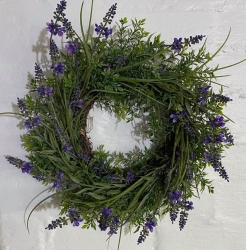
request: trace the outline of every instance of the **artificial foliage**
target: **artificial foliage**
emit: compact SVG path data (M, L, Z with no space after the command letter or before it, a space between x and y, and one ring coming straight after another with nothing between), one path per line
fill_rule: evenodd
M31 80L29 93L23 98L18 98L17 102L20 112L15 114L23 117L23 123L28 131L20 138L27 153L26 159L22 160L8 155L6 160L44 185L51 186L55 192L44 200L54 196L60 197L60 217L47 224L46 229L51 230L71 223L82 228L97 228L110 236L119 233L124 225L134 226L139 235L137 244L142 243L153 230L162 216L168 214L172 222L178 220L180 230L184 229L189 213L194 207L192 198L199 197L200 193L207 188L209 192L213 193L212 181L206 177L208 167L213 169L226 181L230 180L221 160L224 149L233 145L233 137L226 125L230 120L223 112L224 105L233 100L223 94L222 84L219 93L214 93L213 84L221 85L216 81L221 77L216 73L222 69L218 66L211 68L207 64L220 52L226 41L213 55L206 51L205 35L191 36L187 38L174 38L173 44L166 44L159 35L150 34L143 29L145 19L128 21L126 17L112 24L118 4L113 4L101 22L94 25L94 34L90 33L93 4L92 0L90 19L85 28L82 23L82 5L80 14L81 28L80 35L74 30L71 23L65 16L66 1L62 0L57 6L52 20L46 23L47 31L51 33L50 44L50 69L52 76L48 78L39 65L35 63L35 77ZM95 149L88 135L87 120L88 113L94 105L98 105L120 118L129 122L138 117L147 121L141 132L143 136L151 140L151 146L142 151L134 151L126 154L106 152L102 146ZM67 41L58 47L53 39L54 35L62 37ZM199 43L199 49L195 50L191 46Z

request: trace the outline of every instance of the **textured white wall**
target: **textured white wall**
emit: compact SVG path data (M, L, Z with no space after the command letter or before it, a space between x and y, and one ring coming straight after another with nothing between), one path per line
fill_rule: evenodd
M228 86L225 91L234 101L227 106L226 114L234 120L236 124L231 124L231 130L235 140L235 146L225 153L226 157L223 162L230 177L229 184L214 174L212 168L208 170L212 179L214 178L215 194L211 195L205 192L200 199L193 199L195 209L191 212L185 229L179 233L178 222L172 225L168 217L164 218L153 234L140 246L135 245L138 235L128 235L122 238L121 250L136 249L171 250L246 250L245 236L246 226L246 185L245 154L246 146L244 129L246 118L246 92L245 88L246 62L234 68L228 69L220 73L232 75L218 81ZM26 154L21 147L19 136L25 131L19 128L19 120L10 116L1 116L0 122L0 250L78 250L82 249L91 250L106 250L108 245L105 241L107 234L96 230L82 230L69 226L51 231L43 230L52 219L57 218L59 210L56 201L52 201L40 206L33 214L30 221L30 236L24 226L24 212L29 202L39 193L46 189L41 184L7 163L2 155L11 155L22 158ZM208 50L212 52L218 48L225 38L231 26L232 29L231 37L223 50L215 60L214 65L218 63L222 66L238 61L246 57L246 0L152 0L119 0L116 19L126 16L130 18L147 18L146 29L152 32L160 33L167 43L171 43L174 37L186 37L190 35L204 34L208 37L207 46ZM45 23L50 20L57 3L57 0L0 0L0 30L1 34L0 43L0 111L12 111L16 98L24 96L27 92L26 85L30 76L34 71L34 61L43 64L46 62L42 56L47 50L48 35L45 29ZM100 111L95 111L94 128L91 134L95 146L105 143L105 147L110 150L121 150L126 151L138 145L137 138L131 138L131 129L123 123L116 125L114 119L104 113L100 115ZM78 30L79 26L79 16L80 0L69 0L66 16L72 21L74 27ZM113 2L106 0L95 0L95 4L93 22L99 22ZM48 194L43 193L27 209L27 213L39 201ZM116 249L117 243L117 235L110 242L108 249ZM87 20L90 4L90 0L85 0L85 20ZM108 142L102 133L112 134L113 130L117 131Z

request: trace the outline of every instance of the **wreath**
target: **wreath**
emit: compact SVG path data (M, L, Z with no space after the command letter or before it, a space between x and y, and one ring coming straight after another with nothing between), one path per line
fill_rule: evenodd
M92 1L88 30L84 30L82 23L82 5L80 14L81 36L76 33L64 12L66 8L66 1L62 0L57 6L53 20L46 23L47 29L51 34L50 47L51 77L47 77L39 65L35 63L35 77L31 80L29 93L23 98L18 98L17 102L20 112L11 114L21 115L24 120L24 125L27 131L21 138L24 147L28 154L25 161L12 156L5 156L9 163L20 169L45 185L51 185L55 192L35 206L28 218L36 207L45 200L53 196L61 197L61 205L60 217L48 224L46 229L51 230L70 223L83 228L98 227L103 231L107 231L109 237L117 233L126 224L134 226L139 233L138 244L143 242L157 224L159 217L169 213L172 223L179 217L179 229L184 229L188 216L188 212L194 208L191 198L196 197L206 188L213 194L212 181L206 178L206 167L211 166L224 180L229 181L228 175L221 161L223 150L233 145L233 137L226 125L230 120L223 112L223 108L227 102L232 101L229 97L223 95L222 85L216 82L217 77L215 73L220 70L234 65L212 68L207 65L222 49L229 36L217 51L212 55L206 51L205 41L197 52L189 47L202 41L203 35L191 36L187 38L174 38L173 44L167 44L160 39L160 35L155 36L145 31L143 27L145 19L128 22L127 18L121 18L114 29L109 27L116 13L117 4L112 5L100 24L95 24L95 37L90 33L93 5ZM151 140L151 146L142 150L130 152L126 154L106 152L102 146L94 150L88 134L88 114L94 105L98 105L130 123L136 117L147 121L142 128L142 134ZM53 39L55 35L66 36L65 46L59 49ZM219 94L213 91L212 84L221 85Z

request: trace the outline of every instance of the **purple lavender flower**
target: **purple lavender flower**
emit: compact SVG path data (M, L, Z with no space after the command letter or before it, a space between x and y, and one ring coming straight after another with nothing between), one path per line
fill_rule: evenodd
M95 28L96 26L95 30L97 34L97 35L101 34L107 38L108 38L108 36L112 34L112 29L107 27L103 27L102 25L95 24Z
M77 102L76 101L74 105L79 108L82 108L83 99L79 99Z
M33 127L31 122L28 120L29 121L25 121L24 124L25 128L29 130L29 129L33 129L31 128Z
M24 161L18 158L7 155L6 157L5 155L5 157L9 163L17 167L20 167L22 164L23 162Z
M24 99L19 99L17 96L17 104L19 108L19 111L20 109L21 113L25 113L26 111L26 105L24 101Z
M78 217L78 213L76 209L74 208L72 208L68 210L68 216L72 218L76 217L77 215Z
M56 58L57 60L59 53L59 51L57 46L53 39L50 41L50 50L49 55L51 55L51 56Z
M75 107L82 108L83 107L82 103L83 105L83 99L79 99L78 101L73 101L69 103L68 107L70 108Z
M71 145L67 144L65 144L62 150L63 153L69 151L73 149L73 147Z
M108 208L108 209L103 207L101 210L103 215L107 217L112 213L112 209Z
M171 118L173 123L176 123L179 117L179 114L171 114L170 117Z
M134 178L134 174L132 174L132 173L128 171L126 177L126 184L127 186L130 185Z
M95 30L97 34L98 35L99 35L102 29L101 25L95 24Z
M206 135L205 140L204 138L203 143L207 144L212 142L212 141L209 135Z
M57 4L56 13L62 15L64 10L66 9L66 4L67 4L65 0L61 0L60 3L61 4Z
M224 135L220 133L217 137L215 141L218 142L227 142L227 141L224 137Z
M104 29L104 35L107 39L108 37L108 36L112 34L112 29L107 27Z
M40 120L40 118L41 117L37 116L33 119L33 124L34 126L39 125L37 126L42 126L42 124Z
M43 71L40 66L36 63L35 64L35 68L34 66L35 70L35 79L37 80L41 80L42 77L44 77L44 75Z
M78 219L74 219L73 224L74 228L75 226L78 227L83 220L80 216Z
M42 87L38 87L36 90L38 95L40 96L44 96L45 95L44 90L44 88Z
M213 124L217 127L221 127L225 126L224 119L224 117L222 116L217 115L213 121Z
M76 54L77 50L77 49L80 45L80 43L69 43L65 45L65 47L68 55L69 54Z
M58 172L57 170L56 174L56 178L60 180L64 177L64 173Z
M205 101L204 97L200 97L199 96L198 101L200 105L205 105Z
M198 91L201 93L206 94L208 91L210 87L211 89L211 85L207 85L209 86L203 87L198 88Z
M57 35L58 29L59 28L58 24L55 24L52 19L50 23L48 22L46 22L46 26L47 26L46 30L50 32L51 34L56 35Z
M31 164L24 161L22 164L22 173L30 173L31 171L31 170L35 167L31 165Z
M180 204L181 202L182 197L182 193L179 191L174 191L170 193L169 192L170 202L171 203L176 203Z
M173 45L172 43L171 50L177 51L175 52L180 52L183 46L182 45L182 38L176 39L178 38L174 38Z
M206 163L211 161L211 157L210 154L209 154L205 152L204 155L205 161Z
M148 218L147 217L145 225L145 229L150 230L148 231L153 232L153 229L156 225L156 223L152 220Z
M64 67L64 64L60 63L58 64L56 64L54 68L55 68L55 72L56 74L60 74L63 73L65 65Z
M212 96L215 102L226 103L230 101L232 101L232 99L226 96L218 94L213 94L213 96Z
M193 202L191 201L187 201L186 209L189 210L193 210L194 209Z
M53 92L53 87L48 86L44 86L43 91L44 91L44 95L45 94L48 96L52 96Z
M114 216L110 227L110 232L109 230L108 235L117 234L117 227L120 222L118 218Z
M59 27L57 31L57 35L60 36L62 36L65 31L66 31L65 27Z
M205 37L205 35L197 35L194 37L190 36L190 38L186 38L184 39L185 43L186 44L190 46L192 45L190 44L195 44L200 42L198 41L202 41L203 37Z
M53 188L59 189L64 185L59 181L55 181L53 184Z

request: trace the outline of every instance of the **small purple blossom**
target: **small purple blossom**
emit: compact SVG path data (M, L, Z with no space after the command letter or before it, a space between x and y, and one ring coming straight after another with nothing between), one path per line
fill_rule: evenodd
M209 154L205 152L204 155L205 161L206 163L211 161L211 157L210 154Z
M40 120L40 118L41 117L37 116L33 119L33 125L36 126L37 125L38 126L42 126L42 124Z
M107 217L112 213L112 209L108 208L108 209L103 207L101 210L103 215Z
M126 186L129 186L133 180L134 178L134 174L128 171L126 177Z
M74 219L73 222L73 226L76 227L74 226L78 227L83 220L80 216L78 219Z
M63 185L60 181L56 181L54 182L52 187L58 189L60 189Z
M48 86L44 86L44 94L46 94L48 96L52 96L53 92L53 87Z
M65 45L65 47L68 55L69 54L76 54L77 50L77 49L80 45L80 43L69 43Z
M204 138L203 143L207 144L212 142L212 141L209 135L206 135L205 140Z
M204 97L200 97L199 96L198 101L200 105L205 105L205 101Z
M99 35L102 29L101 25L95 24L95 30L97 34L98 35Z
M180 204L181 202L182 197L182 193L179 191L174 191L170 193L169 192L170 202L171 203L176 203Z
M64 177L64 173L58 172L57 170L56 174L56 178L60 180L61 179Z
M45 92L44 94L44 88L42 87L38 87L36 90L38 95L40 96L44 96Z
M48 31L53 35L55 35L62 36L65 31L65 27L61 27L57 24L54 23L52 19L50 23L48 22L46 23L47 29L46 27L47 31Z
M224 137L224 135L220 133L217 137L215 141L218 142L227 142L227 141Z
M171 50L177 51L175 52L180 52L182 48L182 38L176 39L178 38L174 38L173 45L172 43Z
M64 64L60 63L59 64L55 64L55 68L54 66L55 72L56 74L60 74L63 73L65 65L64 67Z
M193 210L194 209L193 202L191 201L187 201L186 209L189 210Z
M213 124L217 127L221 127L225 126L224 119L224 117L222 116L217 115L213 121Z
M62 150L63 154L64 153L73 149L73 147L71 145L67 144L65 144Z
M171 114L170 117L171 118L173 123L176 123L179 117L179 114Z
M31 170L35 167L31 165L31 164L24 161L22 164L22 173L30 173L31 171Z
M29 130L29 129L33 129L31 128L33 127L31 122L29 121L25 121L24 124L25 128Z
M107 27L103 27L102 25L95 24L95 30L98 36L100 34L106 37L107 39L108 37L108 36L112 34L112 29Z
M117 234L117 227L120 222L118 218L114 216L112 222L112 226L110 226L110 232L109 230L108 235Z
M52 96L53 92L53 87L47 86L40 86L42 87L38 87L36 90L39 96L45 96L43 95Z
M203 87L198 88L198 91L201 93L206 94L208 91L210 87L211 89L211 85L207 85L209 86Z
M75 107L82 108L83 106L83 99L78 99L80 100L70 102L68 106L70 108Z
M145 229L150 230L148 231L153 232L153 229L156 225L156 223L152 220L148 218L147 217L145 225Z
M68 210L68 216L72 218L76 217L77 215L78 217L78 213L76 209L74 208L72 208Z
M107 39L108 37L108 36L112 34L112 29L107 27L104 29L104 35Z
M80 99L74 103L75 106L79 108L82 108L83 99Z

